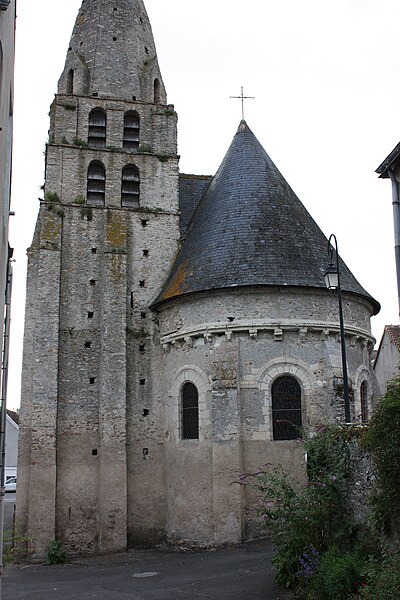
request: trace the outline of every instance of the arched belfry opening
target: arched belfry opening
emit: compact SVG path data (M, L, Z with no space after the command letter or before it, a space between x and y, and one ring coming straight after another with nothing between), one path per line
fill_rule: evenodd
M66 94L71 95L75 94L74 93L74 69L70 68L67 74L66 90Z
M136 111L127 111L124 116L123 144L123 148L126 150L131 151L137 150L139 147L140 131L140 117Z
M161 103L161 87L160 82L158 78L157 77L154 81L154 103L159 104Z
M89 116L88 137L88 143L89 147L97 148L101 149L106 147L106 131L107 121L106 114L104 110L100 108L96 108L91 111Z
M139 207L140 178L138 169L133 165L128 165L123 168L122 172L121 191L121 203L122 207L135 208Z
M99 161L93 161L89 164L87 178L87 204L91 206L103 206L105 203L105 189L106 175L104 165Z

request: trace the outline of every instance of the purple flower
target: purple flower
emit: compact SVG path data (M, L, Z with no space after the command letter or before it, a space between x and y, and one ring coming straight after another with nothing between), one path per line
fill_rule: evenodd
M312 546L310 546L310 552L304 552L302 556L299 557L299 564L301 568L299 570L296 574L297 577L307 580L314 576L318 569L320 561L320 556L317 550Z

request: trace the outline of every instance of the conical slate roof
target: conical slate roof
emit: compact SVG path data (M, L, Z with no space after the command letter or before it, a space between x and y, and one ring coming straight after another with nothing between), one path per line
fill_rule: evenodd
M106 0L83 0L75 24L68 51L64 70L58 83L58 93L70 93L89 96L109 97L144 102L155 102L166 103L166 95L159 68L154 40L150 23L143 0L120 0L113 2ZM74 76L73 91L68 90L68 75L72 71ZM157 78L157 97L155 101L154 82Z
M205 193L190 223L184 241L165 284L154 305L190 293L243 286L287 286L325 288L324 275L327 265L327 239L285 180L246 123L242 121L229 149L218 171ZM343 290L365 297L372 303L375 313L379 311L379 305L360 285L345 264L341 261L341 281Z

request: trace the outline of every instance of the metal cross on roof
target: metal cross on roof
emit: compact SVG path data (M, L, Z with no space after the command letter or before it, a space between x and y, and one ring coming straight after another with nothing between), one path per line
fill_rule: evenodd
M244 100L247 99L255 99L255 97L244 96L244 94L243 85L241 88L241 95L239 96L230 96L231 99L241 99L242 103L242 118L244 121Z

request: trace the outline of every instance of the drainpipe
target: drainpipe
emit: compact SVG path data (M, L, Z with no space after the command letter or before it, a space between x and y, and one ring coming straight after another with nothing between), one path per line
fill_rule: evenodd
M389 168L388 171L389 176L392 182L392 196L393 214L394 226L395 248L395 257L396 263L397 281L398 298L399 310L399 316L400 314L400 208L399 187L399 183L397 179L393 170Z
M3 339L3 352L2 369L1 392L0 423L0 517L0 600L2 596L3 555L4 516L5 482L5 440L6 418L6 407L7 385L8 373L9 341L10 331L12 279L13 275L11 261L13 251L9 246L7 269L7 274L5 296L5 315Z

